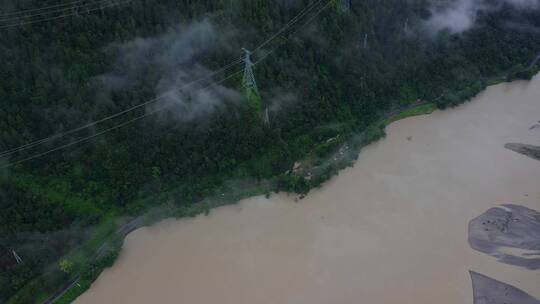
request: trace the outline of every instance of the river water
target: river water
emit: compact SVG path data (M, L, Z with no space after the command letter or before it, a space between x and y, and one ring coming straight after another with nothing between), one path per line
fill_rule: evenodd
M472 290L468 271L473 270L522 289L540 299L540 272L499 263L495 258L470 249L467 242L467 222L490 208L503 203L517 203L540 211L540 163L504 148L504 143L513 142L540 145L540 129L529 130L540 118L540 77L530 82L518 82L490 87L471 102L454 109L435 112L431 115L405 119L388 126L388 137L364 149L354 167L348 169L298 203L285 194L247 199L236 205L215 209L208 215L191 219L167 220L153 226L137 230L128 236L119 259L111 269L105 271L86 293L75 304L119 303L259 304L293 303L297 304L358 303L377 304L472 303Z

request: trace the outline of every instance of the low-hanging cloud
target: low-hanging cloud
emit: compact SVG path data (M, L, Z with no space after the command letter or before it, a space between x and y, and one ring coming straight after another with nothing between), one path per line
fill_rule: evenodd
M269 108L270 112L275 113L282 111L298 102L298 98L297 95L289 92L285 92L280 89L276 89L271 93L271 97L269 99Z
M500 9L506 4L518 9L536 9L540 7L540 0L453 0L449 1L433 1L430 8L431 16L425 23L426 28L434 34L447 29L451 33L461 33L473 27L477 20L478 14L482 11L492 11Z
M204 20L185 25L180 25L157 37L147 38L139 38L123 43L116 43L107 47L106 52L115 59L112 67L113 71L99 77L104 86L111 90L127 90L145 86L153 82L154 95L162 97L159 101L148 106L147 112L151 113L158 112L161 116L181 121L189 121L209 114L225 102L238 100L240 95L235 91L220 85L209 86L210 80L207 76L213 72L199 62L219 52L229 52L228 40L234 36L234 32L226 29L219 29L208 20ZM207 78L203 81L191 83L202 78Z

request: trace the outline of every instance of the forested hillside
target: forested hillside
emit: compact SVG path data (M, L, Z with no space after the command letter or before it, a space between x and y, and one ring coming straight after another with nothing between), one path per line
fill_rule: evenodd
M327 0L134 0L100 10L48 21L0 28L0 151L5 151L88 124L92 126L14 153L0 153L0 302L29 303L45 299L80 270L88 272L88 265L59 263L63 257L120 217L134 217L166 203L181 208L195 206L230 180L270 181L274 190L305 192L329 176L311 180L286 174L296 162L315 152L321 157L339 147L324 144L339 135L341 144L354 134L367 133L370 141L383 135L378 123L389 112L421 101L436 102L440 108L456 105L472 97L490 83L509 77L527 78L536 71L535 65L526 69L540 51L540 11L518 9L503 3L498 9L480 12L475 26L465 32L432 31L425 23L431 16L429 0L351 0L350 11L341 9L337 0L326 6ZM221 84L210 87L208 79L190 88L174 91L243 56L242 48L253 49L284 26L310 3L316 5L303 19L253 54L255 76L261 97L254 103L242 87L242 62L213 78ZM36 8L70 1L1 1L2 13ZM143 103L171 90L177 93L155 104L145 105L101 123L91 123ZM268 107L270 123L265 124L260 112ZM150 114L166 104L167 109L130 122L141 115ZM13 250L24 260L17 263ZM77 144L81 137L96 136Z

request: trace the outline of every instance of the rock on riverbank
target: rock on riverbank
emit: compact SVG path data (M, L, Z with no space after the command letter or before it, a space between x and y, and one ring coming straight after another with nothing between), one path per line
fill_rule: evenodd
M469 233L468 240L471 247L476 250L480 251L498 258L500 262L523 267L530 269L540 269L540 213L536 211L522 206L510 204L505 204L491 209L469 222Z
M517 143L509 143L505 145L505 149L506 148L513 151L527 156L534 159L539 160L540 160L540 146L529 145Z
M517 288L478 273L470 271L470 273L472 280L474 299L474 304L540 304L540 301L534 298L523 291Z

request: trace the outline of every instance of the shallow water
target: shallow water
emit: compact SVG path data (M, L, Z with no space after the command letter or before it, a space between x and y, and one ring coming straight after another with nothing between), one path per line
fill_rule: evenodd
M355 303L399 304L408 303L473 303L469 269L517 287L540 299L540 272L500 263L495 258L470 249L467 242L467 222L490 208L503 203L514 203L540 210L540 162L503 148L505 143L516 142L539 145L540 129L529 130L540 118L540 77L532 81L492 86L472 102L451 110L437 111L431 115L406 119L388 126L387 138L364 149L356 164L298 203L286 195L275 195L268 199L257 197L245 200L238 205L222 207L196 219L167 220L151 227L139 229L127 237L121 256L113 268L105 271L88 291L75 302L79 304L96 303L232 303L296 303L300 304Z

